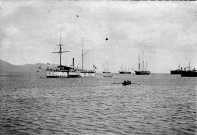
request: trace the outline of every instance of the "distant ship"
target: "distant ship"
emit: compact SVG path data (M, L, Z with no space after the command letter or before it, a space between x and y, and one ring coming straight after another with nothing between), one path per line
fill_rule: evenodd
M195 69L191 70L189 70L181 73L181 77L197 77L197 70Z
M131 72L126 70L126 66L124 71L122 65L121 67L121 71L119 71L119 74L131 74Z
M101 72L104 73L111 73L108 68L103 68L105 69Z
M176 70L171 70L171 74L175 75L180 74L183 72L185 72L185 70L183 70L182 66L181 69L179 64L179 68Z
M112 77L114 75L111 73L104 73L103 77Z
M188 70L187 70L183 72L181 72L181 77L197 77L197 70L195 68L191 70L190 63L189 64Z
M139 71L134 70L137 76L138 75L149 75L150 73L151 72L147 70L147 61L146 63L146 67L144 70L144 60L142 60L142 70L141 68L140 57L139 57L138 70Z
M103 76L104 77L112 77L114 75L107 69L109 68L105 68L103 72L102 70Z
M46 72L47 70L47 74L46 77L49 78L70 78L87 77L94 77L96 72L95 69L96 71L96 67L97 66L93 65L94 70L87 70L83 69L83 58L84 60L83 53L83 37L82 40L82 67L81 69L75 68L74 63L74 59L73 57L73 62L72 67L67 66L63 66L61 63L61 54L63 53L70 52L68 51L62 51L61 36L61 32L60 35L60 44L58 45L59 47L59 51L57 52L52 52L55 53L59 53L60 55L60 65L54 68L47 67Z

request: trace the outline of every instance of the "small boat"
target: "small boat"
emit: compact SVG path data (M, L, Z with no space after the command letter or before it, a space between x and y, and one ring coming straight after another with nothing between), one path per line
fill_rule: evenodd
M121 84L126 85L130 85L131 83L131 81L127 80L126 80Z

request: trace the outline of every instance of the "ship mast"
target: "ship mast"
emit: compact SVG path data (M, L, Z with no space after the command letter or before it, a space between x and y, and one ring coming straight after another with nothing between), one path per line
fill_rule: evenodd
M142 61L142 71L144 71L144 58Z
M148 71L147 62L147 57L146 60L146 71Z
M61 44L61 29L60 31L60 41L59 45L58 45L60 50L58 51L60 52L52 52L55 53L59 53L60 55L60 69L62 65L61 64L61 54L63 53L70 52L68 51L62 51L62 45L64 44Z
M138 66L140 72L140 55L139 57L139 65Z
M82 39L82 71L83 69L83 63L84 59L83 48L83 36Z

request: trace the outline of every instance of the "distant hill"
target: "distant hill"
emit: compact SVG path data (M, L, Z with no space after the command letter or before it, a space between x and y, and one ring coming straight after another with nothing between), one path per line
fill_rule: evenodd
M42 63L32 64L18 65L14 65L9 63L2 60L0 60L0 73L15 72L37 72L39 70L39 66L40 67L44 69L46 69L47 65Z

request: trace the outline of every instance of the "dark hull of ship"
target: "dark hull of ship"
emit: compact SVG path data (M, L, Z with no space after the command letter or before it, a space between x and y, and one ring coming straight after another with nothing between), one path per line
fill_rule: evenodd
M171 70L171 74L180 74L186 71L181 70Z
M105 73L110 73L112 72L104 71L102 72Z
M131 74L131 72L121 71L119 71L119 74Z
M181 77L197 77L197 71L186 71L181 73Z
M105 77L112 77L112 75L108 75L110 76L102 76Z
M149 75L151 73L148 71L135 71L136 75Z

